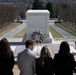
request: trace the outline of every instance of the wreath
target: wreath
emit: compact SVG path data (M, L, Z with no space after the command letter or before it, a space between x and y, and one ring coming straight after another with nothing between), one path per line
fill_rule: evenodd
M33 39L38 45L38 43L42 43L42 42L44 38L44 36L41 31L34 31L31 35L31 39Z

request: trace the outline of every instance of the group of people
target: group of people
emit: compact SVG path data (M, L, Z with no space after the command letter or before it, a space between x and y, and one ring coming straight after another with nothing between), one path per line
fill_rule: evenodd
M17 64L20 71L20 75L73 75L74 69L75 71L76 64L75 60L73 56L70 52L70 50L68 42L66 41L61 42L59 52L56 54L55 54L54 58L52 58L49 48L47 46L43 46L40 53L40 57L39 58L35 58L35 54L33 53L33 49L35 45L35 43L32 39L28 39L25 43L25 48L26 46L25 50L19 53L17 59ZM1 39L0 42L0 75L13 75L12 68L13 70L14 62L14 56L12 51L10 47L10 45L7 39L5 38L3 39Z
M74 69L75 71L75 67L76 63L75 65L75 60L73 56L70 52L70 50L68 42L66 41L61 42L60 46L59 53L55 54L54 58L52 58L51 54L47 46L43 46L41 50L40 57L39 58L35 58L35 56L33 52L32 51L34 47L34 41L30 39L25 42L26 49L22 52L18 54L18 62L17 60L18 64L18 68L20 69L20 75L36 75L34 74L39 75L55 75L53 74L58 75L73 75Z

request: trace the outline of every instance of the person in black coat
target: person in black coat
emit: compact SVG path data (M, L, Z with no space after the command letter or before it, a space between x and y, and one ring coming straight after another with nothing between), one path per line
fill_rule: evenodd
M70 52L70 50L69 45L67 41L63 41L62 43L61 41L59 53L57 54L55 54L54 59L55 71L55 75L73 75L73 71L75 68L75 60L73 56Z
M39 75L53 75L54 73L54 68L53 61L51 57L51 55L49 49L45 46L44 46L41 51L40 57L36 59L36 74Z
M5 38L1 40L0 43L0 75L13 75L12 68L13 70L14 62L14 56L12 51L10 47L10 45L7 39Z

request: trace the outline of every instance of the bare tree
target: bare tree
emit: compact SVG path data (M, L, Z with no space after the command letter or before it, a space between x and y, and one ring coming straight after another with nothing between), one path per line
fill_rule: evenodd
M17 14L16 13L16 9L13 5L9 5L1 4L0 7L0 29L1 29L8 25L16 19Z
M63 20L66 24L64 24L71 28L74 29L76 29L76 16L75 18L76 14L76 9L75 11L76 7L76 3L74 3L74 0L73 1L69 0L67 0L67 2L65 2L65 1L60 3L61 2L56 2L55 5L56 3L57 15L59 19L59 20Z

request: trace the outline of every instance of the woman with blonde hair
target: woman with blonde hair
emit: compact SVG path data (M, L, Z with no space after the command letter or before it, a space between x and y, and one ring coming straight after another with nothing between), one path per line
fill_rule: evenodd
M45 47L42 47L40 55L40 57L36 59L36 74L39 75L53 75L54 73L54 67L53 62L50 51L49 50L47 46L43 46Z
M0 75L13 75L12 68L13 70L14 62L14 56L12 51L10 47L10 45L7 39L5 38L3 38L0 42Z

